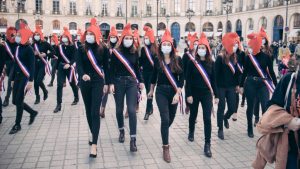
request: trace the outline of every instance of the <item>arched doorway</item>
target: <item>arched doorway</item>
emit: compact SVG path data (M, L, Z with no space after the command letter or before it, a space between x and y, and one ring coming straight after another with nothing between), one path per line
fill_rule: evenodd
M39 19L38 18L35 22L35 26L40 26L43 30L43 21Z
M247 32L246 30L247 35L253 33L254 29L254 22L252 18L249 18L247 21L247 28L246 26Z
M192 22L188 22L185 27L185 32L195 32L196 28L195 30L195 24Z
M26 23L24 24L28 25L27 21L23 19L20 19L16 21L15 26L18 31L20 23Z
M232 32L232 26L231 21L228 20L226 24L226 32Z
M123 30L124 26L125 25L121 23L117 23L116 25L116 29L119 30Z
M218 21L217 31L215 35L213 36L221 38L222 36L223 29L223 25L221 21L219 23Z
M0 18L0 33L5 33L8 25L7 24L7 19L3 18Z
M180 27L179 23L175 22L171 25L171 35L176 41L178 45L180 38Z
M85 30L86 30L90 27L91 23L90 22L86 22L88 23L85 23Z
M59 34L60 32L60 24L59 20L53 20L52 23L52 33L56 33Z
M157 30L158 28L158 36L162 36L163 35L165 30L166 30L166 25L162 22L161 21L158 25Z
M100 26L101 32L103 36L103 37L105 41L108 37L110 30L110 25L106 23L102 23Z
M242 36L242 23L240 19L239 18L236 22L236 32L241 38Z
M131 24L131 29L133 30L137 29L138 30L139 29L138 24Z
M213 30L214 28L212 23L211 22L207 22L205 23L204 24L202 30L204 32L208 38L212 37L213 35Z
M261 27L264 28L266 31L267 27L267 18L263 16L263 17L260 18L259 25L259 30Z
M273 41L278 41L283 39L283 27L284 21L282 16L281 15L277 15L274 20L273 31Z
M145 26L149 26L147 27L153 28L151 23L146 23Z

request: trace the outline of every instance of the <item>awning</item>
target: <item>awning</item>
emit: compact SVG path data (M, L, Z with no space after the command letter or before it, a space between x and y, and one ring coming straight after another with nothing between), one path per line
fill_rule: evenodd
M186 36L187 37L189 33L192 35L196 32L185 32L184 36Z
M8 28L0 28L0 32L5 33L7 29Z
M212 32L204 32L204 34L208 37L212 37L214 33Z
M213 35L216 37L223 35L222 34L222 32L217 32Z
M293 31L292 29L288 35L288 37L298 37L300 30L300 29L293 29Z

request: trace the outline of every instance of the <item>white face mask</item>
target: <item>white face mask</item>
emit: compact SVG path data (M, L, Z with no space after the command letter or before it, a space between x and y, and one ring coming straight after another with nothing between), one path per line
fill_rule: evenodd
M252 55L253 53L253 49L252 48L248 48L248 52Z
M91 44L95 43L95 39L94 35L86 35L86 41Z
M150 45L150 40L149 39L145 39L145 45Z
M262 45L265 45L266 43L266 39L262 39Z
M55 44L55 42L51 42L51 45L54 46Z
M206 56L206 50L204 49L198 49L198 51L197 52L200 57L203 58Z
M235 44L233 47L233 51L235 54L238 49L238 44Z
M63 43L68 43L68 38L67 37L63 37L62 40Z
M162 45L161 50L163 53L164 54L170 54L172 50L172 46L163 46Z
M111 43L116 43L117 42L117 38L115 37L111 37L110 40Z
M124 47L128 48L132 46L133 42L133 40L128 40L124 39L123 43Z
M79 39L81 38L79 34L77 37L77 40L81 40Z
M21 37L20 36L16 36L15 38L15 42L19 44L20 44L21 41Z
M40 36L39 35L35 35L34 38L37 42L38 41L40 40Z

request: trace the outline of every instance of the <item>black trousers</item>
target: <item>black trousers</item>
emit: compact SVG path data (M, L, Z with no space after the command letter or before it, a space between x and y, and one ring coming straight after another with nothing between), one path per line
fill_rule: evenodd
M43 81L45 76L45 67L44 63L40 60L41 61L36 61L36 66L34 74L34 88L36 97L37 97L41 96L39 94L39 88L41 88L45 96L45 93L47 93L47 90Z
M104 94L102 98L101 107L105 108L107 103L108 97L108 93Z
M255 80L251 77L247 77L244 88L245 94L247 101L247 111L246 109L247 116L248 132L253 132L252 120L254 109L255 103L255 101L257 98L259 103L260 101L262 109L262 113L264 113L266 111L267 107L267 102L269 99L269 93L268 89L262 80L258 79L259 80Z
M7 92L5 98L5 100L9 101L10 96L12 91L12 86L11 84L14 71L14 69L13 62L7 62L6 64L7 68L6 66L6 72L8 77L7 88Z
M99 134L100 126L100 120L99 111L102 99L103 93L104 80L96 81L84 81L82 80L80 84L81 91L84 104L85 105L86 115L89 127L92 134L92 142L93 144L97 144Z
M171 104L174 96L175 95L175 91L173 87L168 85L158 85L156 91L156 100L158 108L160 113L161 121L161 134L163 145L168 145L169 143L169 128L172 124L174 120L176 114L177 106L179 104Z
M234 113L237 113L238 112L239 102L239 93L236 92L235 96L236 94L236 100L235 109Z
M50 83L53 83L56 75L56 72L57 68L56 70L57 63L57 59L51 59L51 65L52 69L51 74L51 79Z
M143 72L144 83L145 85L146 91L146 93L147 95L150 91L151 86L151 82L152 72ZM153 99L151 98L147 98L146 111L146 113L151 113L149 112L153 111Z
M115 85L114 83L115 89L115 93L114 95L116 107L116 114L118 125L118 126L120 130L124 128L124 119L123 115L124 105L124 98L126 95L126 101L129 118L129 122L130 134L131 137L135 137L136 135L137 121L136 113L137 99L137 95L138 89L136 80L133 77L129 76L123 76L115 78Z
M254 102L254 112L255 120L258 121L259 119L260 114L259 116L259 114L260 106L258 98L256 98Z
M192 88L193 93L192 91L193 102L190 107L189 127L189 131L190 133L194 133L195 129L195 123L197 118L199 105L201 103L203 115L204 128L205 142L206 143L210 144L211 140L211 133L212 129L211 120L211 116L213 105L213 100L212 96L210 92L204 92L200 90L202 89L196 88Z
M66 80L66 77L68 77L70 73L71 69L72 68L66 69L68 70L64 69L63 70L63 65L59 65L58 69L57 80L57 104L61 104L62 102L63 90L63 86ZM77 99L79 98L78 93L78 88L74 80L72 80L72 82L70 84L71 87L73 92L74 97Z
M219 129L223 129L223 126L224 118L229 119L234 112L235 112L236 108L236 96L235 87L231 87L229 88L218 88L219 96L219 100L217 114L217 124L219 128ZM226 101L227 103L227 109L228 109L225 115L224 116L225 107Z
M0 96L0 118L2 115L3 110L2 107L2 98Z
M16 117L15 124L20 126L23 114L23 110L27 111L31 116L35 111L28 105L24 102L25 95L24 91L27 83L28 81L27 77L26 77L21 73L23 72L20 72L16 73L13 86L13 104L16 105Z

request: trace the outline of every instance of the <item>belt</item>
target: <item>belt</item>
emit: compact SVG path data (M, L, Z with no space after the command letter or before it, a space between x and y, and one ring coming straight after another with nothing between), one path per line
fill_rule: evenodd
M265 78L254 76L250 76L248 77L256 81L261 80L267 80L267 78Z

